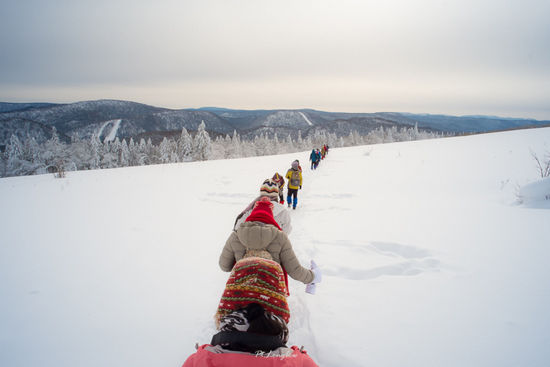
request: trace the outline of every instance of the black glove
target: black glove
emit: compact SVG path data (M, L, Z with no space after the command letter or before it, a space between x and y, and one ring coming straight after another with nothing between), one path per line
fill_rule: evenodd
M300 185L300 189L302 189L302 185Z

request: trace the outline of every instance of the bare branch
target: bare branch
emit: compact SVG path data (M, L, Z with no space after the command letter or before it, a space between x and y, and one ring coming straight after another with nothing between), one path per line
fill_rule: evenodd
M538 170L541 177L542 178L549 177L550 175L550 153L547 153L545 157L545 161L542 160L538 157L539 156L532 151L531 150L531 154L536 163L536 166Z

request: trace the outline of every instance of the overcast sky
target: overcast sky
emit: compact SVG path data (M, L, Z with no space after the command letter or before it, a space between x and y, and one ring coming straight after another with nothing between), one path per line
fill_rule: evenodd
M462 115L477 114L550 119L550 0L254 0L0 0L0 102L72 102L96 99L123 99L172 108L212 106L235 108L312 108L330 111L365 112L389 111Z

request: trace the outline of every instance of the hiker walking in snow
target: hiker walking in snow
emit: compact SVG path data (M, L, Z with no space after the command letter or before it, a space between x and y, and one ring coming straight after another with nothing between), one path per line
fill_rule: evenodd
M286 273L294 279L309 285L307 290L314 294L311 288L312 284L321 282L321 271L312 260L311 270L302 267L293 250L292 245L287 237L273 217L272 209L274 205L267 197L262 197L255 205L253 210L242 225L232 232L226 242L219 259L219 266L224 271L231 271L216 314L216 321L218 325L222 317L233 311L255 302L260 303L270 312L288 322L290 315L286 298L289 294Z
M312 170L317 168L318 162L318 157L317 153L315 149L313 149L310 155L311 167Z
M299 165L299 160L294 160L291 167L287 172L285 177L288 179L287 199L288 207L292 206L295 210L297 205L298 200L297 196L298 194L298 190L302 188L302 172Z
M272 178L279 186L279 200L280 204L284 204L284 190L285 181L283 177L277 172L276 172Z
M315 169L317 168L321 161L321 154L319 149L316 149L317 160L316 163Z
M264 197L267 197L273 205L272 210L273 217L281 229L288 235L289 235L292 229L290 215L284 205L278 202L280 190L280 186L272 179L265 179L260 188L259 196L250 203L236 218L234 226L234 230L237 230L240 225L244 223L252 211L256 203ZM284 182L281 176L281 180Z

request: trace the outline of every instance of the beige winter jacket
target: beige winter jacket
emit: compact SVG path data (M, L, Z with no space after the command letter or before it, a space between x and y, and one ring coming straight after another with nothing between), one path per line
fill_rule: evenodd
M243 258L247 249L260 250L265 250L269 252L274 260L283 266L287 272L289 276L298 281L308 284L313 281L314 275L312 271L301 266L292 248L292 246L286 234L272 225L252 221L241 224L236 231L233 231L226 242L219 259L220 268L224 271L229 272L237 261Z

